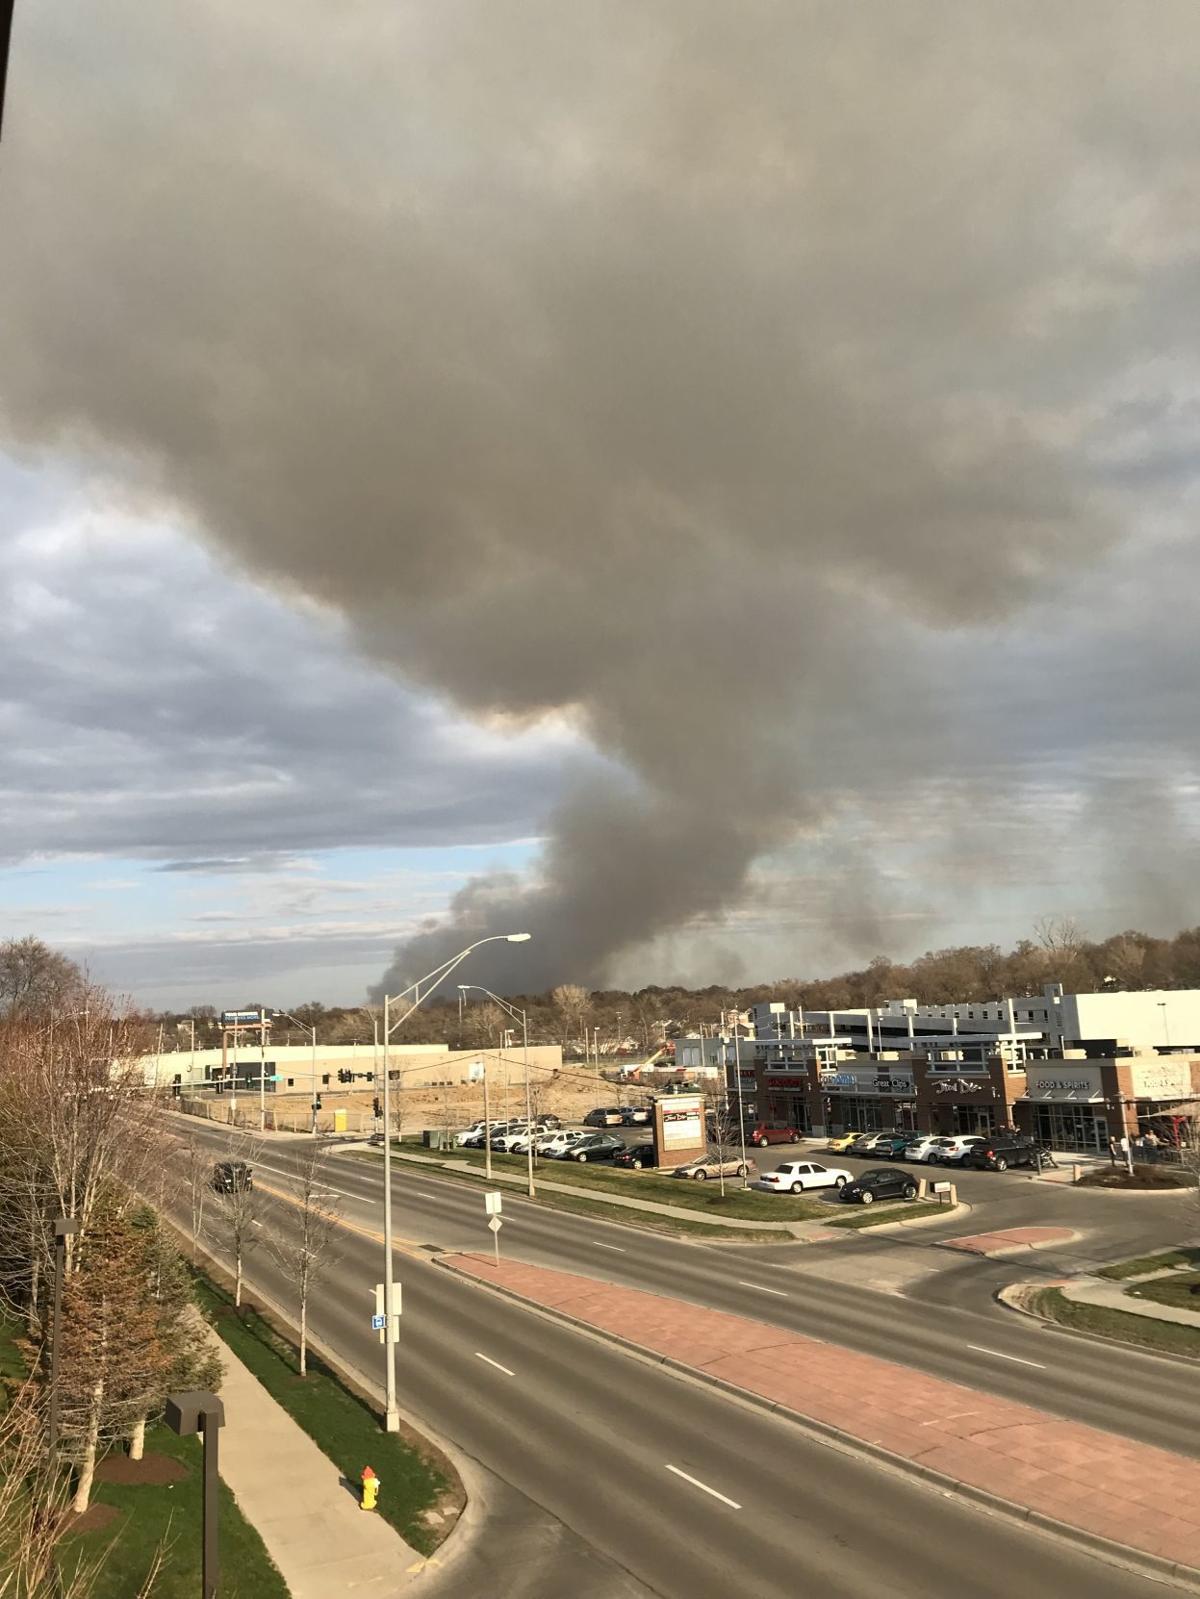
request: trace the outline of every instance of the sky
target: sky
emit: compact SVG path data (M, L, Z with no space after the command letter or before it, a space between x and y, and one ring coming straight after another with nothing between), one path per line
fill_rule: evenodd
M771 981L961 942L1014 942L1044 916L1072 916L1094 937L1133 926L1162 934L1196 922L1200 703L1194 695L1200 243L1200 14L1189 4L933 4L509 3L243 7L118 0L103 17L25 8L17 17L0 177L0 935L37 933L145 1005L357 1003L381 983L394 990L474 938L529 927L533 939L471 969L492 984Z

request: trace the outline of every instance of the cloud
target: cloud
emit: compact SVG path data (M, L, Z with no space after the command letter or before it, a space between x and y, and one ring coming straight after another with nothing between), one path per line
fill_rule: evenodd
M535 831L559 781L563 738L471 742L456 723L354 656L335 617L294 608L222 571L187 538L146 523L83 510L83 490L43 508L50 520L40 525L26 495L19 526L0 513L0 605L9 624L0 633L0 725L5 751L0 791L0 861L17 862L42 852L159 858L164 874L203 874L295 870L299 851L367 845L493 843Z
M78 18L35 10L21 29L6 147L5 316L0 345L9 436L29 448L79 451L105 466L137 503L192 526L241 570L344 619L359 646L407 680L508 731L553 723L590 739L605 759L564 789L548 783L549 843L535 875L479 881L399 955L392 983L470 938L529 924L538 935L514 981L599 976L635 947L742 899L756 859L838 838L845 813L892 798L907 815L930 786L970 793L962 815L994 820L1035 773L1090 742L1077 724L1108 720L1138 745L1135 686L1095 707L1105 647L1078 607L1088 587L1126 650L1114 586L1152 498L1163 510L1184 484L1176 448L1156 459L1154 407L1184 380L1162 370L1196 302L1200 16L1191 0L1159 0L1150 18L1119 0L994 7L717 0L364 6L334 17L311 1L154 10L118 0L82 46ZM468 791L410 756L429 729L409 707L390 737L381 685L346 719L279 616L261 634L180 594L169 623L131 640L117 688L162 745L194 758L137 809L140 846L173 858L310 847L335 826L340 783L355 785L358 828L483 839L530 810L529 773L472 768ZM22 779L66 836L121 836L123 797L101 783L85 807L54 799L54 757L40 749ZM25 635L36 637L62 595L20 573ZM91 699L64 685L72 726L104 722L115 681ZM140 745L124 723L95 735L92 766ZM889 837L846 859L865 901ZM139 573L128 573L128 612L148 615ZM288 707L286 752L273 730L278 689ZM884 936L874 906L863 903L863 938ZM999 726L1026 694L1030 726ZM181 714L209 729L202 747L181 731Z

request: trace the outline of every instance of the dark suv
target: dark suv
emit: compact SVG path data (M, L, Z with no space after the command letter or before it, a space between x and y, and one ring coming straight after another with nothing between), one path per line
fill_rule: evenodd
M963 1167L1004 1171L1010 1166L1032 1166L1036 1164L1038 1145L1032 1138L1014 1134L999 1134L993 1137L987 1137L971 1147L961 1161Z
M253 1189L253 1180L252 1169L245 1161L232 1160L214 1163L212 1182L215 1191L230 1193Z

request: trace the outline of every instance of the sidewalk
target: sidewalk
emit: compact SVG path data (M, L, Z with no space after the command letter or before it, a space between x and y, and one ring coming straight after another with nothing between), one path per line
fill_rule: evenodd
M1099 1306L1150 1319L1181 1324L1200 1329L1200 1297L1196 1312L1151 1301L1140 1300L1127 1294L1125 1289L1139 1283L1172 1276L1173 1272L1169 1270L1136 1278L1119 1281L1096 1278L1074 1279L1056 1284L1064 1297L1075 1302Z
M1200 1501L1196 1493L1197 1462L864 1354L738 1316L560 1271L464 1255L442 1257L439 1263L612 1338L625 1341L722 1385L736 1388L943 1484L948 1482L987 1503L1091 1545L1119 1545L1158 1570L1182 1567L1190 1577L1200 1565Z
M268 1393L225 1344L218 1345L225 1371L220 1391L226 1418L219 1442L219 1471L281 1572L295 1599L396 1599L426 1562L380 1516L360 1510L356 1494L346 1486L337 1468Z

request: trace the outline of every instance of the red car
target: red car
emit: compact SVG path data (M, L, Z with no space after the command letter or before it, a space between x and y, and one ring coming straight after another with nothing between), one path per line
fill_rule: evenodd
M792 1143L798 1142L801 1136L797 1129L785 1123L776 1121L760 1121L747 1131L747 1142L757 1147L763 1148L771 1144Z

